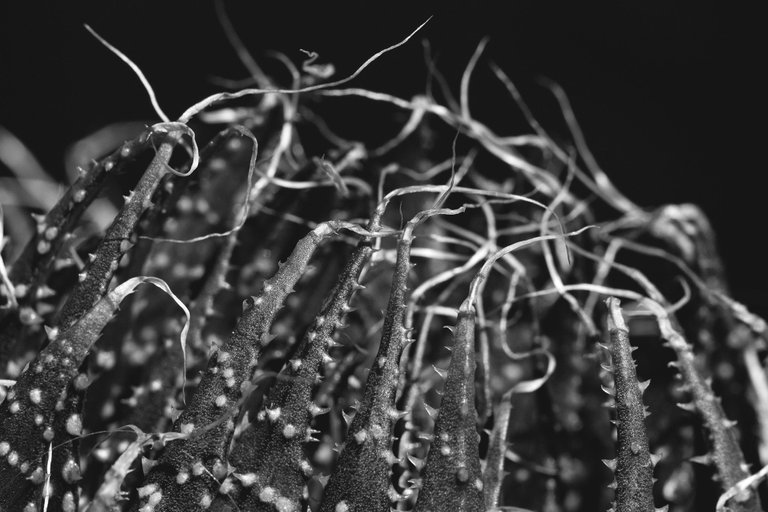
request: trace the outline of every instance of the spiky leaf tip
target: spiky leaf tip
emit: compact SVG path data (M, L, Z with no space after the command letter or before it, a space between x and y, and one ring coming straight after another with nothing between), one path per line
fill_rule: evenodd
M646 387L638 379L629 341L629 332L622 315L618 299L610 298L605 301L609 309L608 326L611 342L610 349L613 367L617 432L617 458L605 461L607 466L614 471L616 482L615 510L629 512L655 512L653 497L653 464L650 453L645 422L645 410L641 395Z
M414 510L416 512L435 512L443 510L461 510L469 512L482 512L485 508L479 454L479 436L477 430L477 413L475 408L474 393L475 354L474 343L475 319L474 310L461 308L454 333L453 350L438 417L435 424L434 438L428 454L423 474L422 486Z

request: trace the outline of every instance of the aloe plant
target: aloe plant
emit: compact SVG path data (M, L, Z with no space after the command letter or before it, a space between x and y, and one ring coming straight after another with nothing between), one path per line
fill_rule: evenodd
M49 212L34 212L36 221L25 239L0 237L0 511L165 511L192 510L325 511L453 510L634 511L761 510L761 490L768 440L755 425L768 425L760 398L768 389L762 362L766 324L729 296L709 225L700 210L684 205L644 210L620 193L590 154L563 90L547 84L561 108L573 142L558 145L499 66L489 65L530 124L530 133L498 134L471 113L471 77L484 66L482 41L465 70L456 101L438 69L431 69L445 100L423 95L410 99L346 85L382 56L409 42L413 34L373 56L350 76L333 80L311 61L300 66L280 54L292 82L264 76L227 24L230 38L261 88L227 91L202 99L173 121L162 111L146 78L128 57L96 36L135 71L144 84L161 121L85 168ZM330 128L335 100L352 96L409 114L404 125L386 141L346 140ZM117 214L102 233L94 230L86 214L96 200L111 202ZM691 461L711 460L715 469L693 469ZM654 374L651 387L637 376Z

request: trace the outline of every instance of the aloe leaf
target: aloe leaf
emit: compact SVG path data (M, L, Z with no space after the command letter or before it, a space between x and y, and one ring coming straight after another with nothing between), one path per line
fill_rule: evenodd
M677 404L685 407L690 405L702 419L711 445L711 457L718 474L723 491L727 491L732 487L750 476L744 456L738 441L734 422L730 421L726 416L722 406L707 380L696 366L692 348L676 327L673 319L660 304L646 299L644 303L657 318L662 336L677 355L676 365L685 383L690 389L693 399L691 404ZM759 512L762 508L759 497L755 492L749 491L740 495L738 499L731 500L729 507L734 512Z
M434 208L420 212L408 222L398 242L396 263L378 351L366 380L364 395L359 408L350 425L345 444L326 487L320 510L326 512L342 509L352 511L389 511L391 502L400 498L391 485L392 464L398 459L392 451L392 432L396 420L404 414L396 410L395 398L400 379L400 358L405 345L410 342L404 324L406 308L408 275L411 269L410 252L414 236L413 231L421 222L435 215L453 215L464 211L464 207L454 210ZM380 215L378 212L371 224L373 230L378 226Z
M29 241L16 261L10 266L8 278L17 288L18 307L13 309L0 309L0 368L4 369L15 353L23 338L20 334L24 325L39 324L42 320L35 307L38 299L51 291L46 291L45 283L57 259L61 257L61 250L72 236L84 213L103 188L107 178L112 174L119 172L121 167L147 148L152 141L151 132L145 132L137 138L122 145L121 147L86 169L81 169L76 180L47 214L36 218L37 224L34 236Z
M305 335L295 355L278 377L255 421L241 436L231 454L231 462L238 472L233 481L248 484L247 491L239 501L240 508L247 510L299 510L303 501L308 478L312 475L312 466L304 454L304 443L313 439L310 425L312 418L328 410L312 401L312 394L324 362L330 359L328 352L335 343L332 337L349 308L348 304L354 292L359 288L358 279L373 250L370 239L360 244L340 276L337 285Z
M606 461L606 465L614 471L616 483L615 510L621 512L655 512L653 499L653 464L650 453L645 423L646 412L642 399L642 393L648 383L639 383L629 341L629 332L622 316L618 299L610 298L606 300L609 310L608 324L611 341L610 348L614 380L617 434L617 458Z
M320 243L344 225L340 223L330 222L320 225L298 242L292 254L273 277L264 282L262 294L245 300L242 314L232 335L211 358L195 393L188 406L174 423L173 431L184 435L175 442L169 444L147 476L144 487L148 489L141 498L143 505L151 502L157 511L174 510L180 506L209 507L218 493L221 483L231 472L228 462L228 447L234 431L232 416L238 412L239 406L248 390L253 370L262 351L272 338L270 328L278 311L305 271L308 263Z
M35 489L40 490L43 482L34 475L44 472L43 460L51 442L68 443L80 436L82 429L82 416L74 411L66 418L57 413L64 410L71 398L67 394L68 386L77 375L80 365L90 351L104 327L114 314L122 301L142 283L147 282L162 288L181 304L162 281L152 277L140 276L121 284L101 299L84 315L70 327L57 335L28 366L7 394L6 399L0 406L0 450L4 455L0 462L0 508L13 509ZM64 455L58 473L66 483L75 484L79 475L79 462L72 456ZM53 457L61 455L57 451Z
M474 375L476 366L475 355L475 312L467 300L460 310L454 333L451 359L443 392L443 397L434 429L434 435L422 474L422 481L414 511L421 512L456 509L471 512L479 512L485 510L479 454L479 435L477 431L477 412L475 408L475 396Z
M134 190L126 198L126 202L116 218L106 232L104 237L80 276L78 285L65 303L59 316L58 324L60 328L66 328L74 322L98 300L104 295L123 255L133 246L132 236L141 215L149 207L152 195L162 179L170 170L168 164L176 142L181 137L180 132L170 132L158 148L157 153Z

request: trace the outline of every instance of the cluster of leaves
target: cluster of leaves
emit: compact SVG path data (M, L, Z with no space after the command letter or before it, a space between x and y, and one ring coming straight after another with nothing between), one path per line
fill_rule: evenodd
M471 115L469 87L486 42L480 43L462 78L458 101L436 68L430 69L439 94L409 100L370 90L340 88L391 47L371 58L351 77L330 82L329 69L309 61L301 68L279 55L293 82L284 86L267 77L229 33L258 87L208 97L171 122L147 87L161 122L89 165L25 237L7 242L0 264L4 302L0 322L0 511L171 511L184 510L345 511L560 510L655 511L657 503L677 512L710 509L757 512L761 509L757 486L768 470L752 472L748 463L768 464L768 383L760 361L767 326L728 296L711 229L701 212L690 204L645 211L618 192L590 155L563 91L550 83L573 140L567 148L552 140L500 67L489 66L527 119L533 133L502 137ZM351 95L409 113L401 131L379 144L340 137L315 110ZM117 192L127 194L104 231L88 220L92 206ZM637 369L630 340L642 345ZM218 130L203 149L195 141ZM637 374L655 375L653 383L639 380ZM104 42L140 74L134 63ZM6 216L26 214L17 205Z

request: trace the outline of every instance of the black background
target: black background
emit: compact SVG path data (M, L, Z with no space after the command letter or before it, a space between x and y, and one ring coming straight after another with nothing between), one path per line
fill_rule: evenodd
M764 81L759 74L765 66L759 16L735 4L719 7L713 2L648 1L644 2L458 1L436 2L225 2L236 29L258 61L268 49L280 50L297 62L302 60L301 48L318 52L322 61L335 63L339 77L350 73L374 52L400 40L429 16L435 16L414 41L368 68L355 84L407 96L423 91L426 73L420 39L429 38L439 64L457 90L459 74L482 36L491 36L486 56L501 65L518 84L535 111L557 131L555 103L534 82L541 75L558 81L569 95L593 153L617 186L636 202L648 208L667 203L697 202L711 218L727 265L735 297L763 315L768 314L768 265L764 247L765 222L762 177L765 172ZM108 0L76 2L0 2L0 123L24 141L52 175L61 173L63 154L71 143L112 121L155 119L144 91L132 72L81 28L85 21L139 64L155 88L161 105L172 118L198 99L217 90L210 82L211 75L238 78L248 76L224 38L211 1ZM499 103L497 96L475 93L476 116L494 126L516 111L513 102ZM486 69L478 71L477 93L485 78L499 91Z

